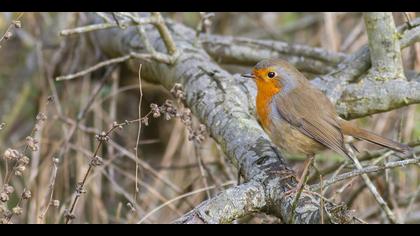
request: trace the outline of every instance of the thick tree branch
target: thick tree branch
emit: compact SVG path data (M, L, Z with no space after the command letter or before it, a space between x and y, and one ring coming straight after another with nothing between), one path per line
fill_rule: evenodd
M416 80L409 81L399 80L376 81L371 78L367 78L361 83L356 83L347 85L341 96L340 100L337 103L336 107L341 116L350 119L362 117L371 114L387 111L411 104L420 102L420 82Z
M229 223L236 219L249 215L256 212L263 212L263 209L267 206L264 187L261 183L251 181L251 182L229 189L221 193L209 201L204 202L188 213L174 222L178 224L190 223Z
M392 13L380 12L372 12L368 13L364 13L364 17L367 34L368 34L371 63L374 70L371 70L371 73L375 73L379 76L382 76L386 78L404 78L401 54L400 49L399 35L395 26Z
M269 58L281 58L285 59L296 66L299 70L317 74L325 74L335 69L336 64L340 62L345 58L345 54L332 52L319 48L315 48L303 45L289 44L285 42L269 40L260 40L237 37L202 34L201 41L204 48L216 61L227 64L233 64L251 66L264 59Z

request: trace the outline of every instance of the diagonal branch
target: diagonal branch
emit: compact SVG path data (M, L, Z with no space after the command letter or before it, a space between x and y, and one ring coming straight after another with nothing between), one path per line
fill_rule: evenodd
M323 183L323 187L325 187L336 183L347 179L362 175L363 174L367 174L382 171L386 169L390 169L394 168L403 167L411 165L416 165L420 162L420 158L414 158L412 159L407 159L399 161L388 162L383 165L368 166L361 169L351 171L337 176L328 180ZM311 190L315 191L319 190L321 186L318 184L311 186Z

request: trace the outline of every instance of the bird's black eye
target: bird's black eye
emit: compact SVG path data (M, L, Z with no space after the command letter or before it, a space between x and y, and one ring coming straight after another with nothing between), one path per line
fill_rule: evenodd
M269 72L268 75L269 78L274 78L276 75L276 73L274 72Z

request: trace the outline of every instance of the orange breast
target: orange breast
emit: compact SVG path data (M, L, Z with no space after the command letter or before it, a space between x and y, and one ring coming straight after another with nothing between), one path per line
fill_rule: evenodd
M258 93L256 102L257 114L260 121L264 128L267 128L269 125L271 121L271 120L269 117L269 116L271 112L271 105L270 107L271 98L262 94Z
M257 93L256 104L257 114L260 121L264 128L268 128L271 121L270 117L271 109L271 104L273 96L277 94L281 91L281 85L279 81L274 79L269 79L259 78L256 79L257 89ZM259 71L259 73L265 73L260 71Z

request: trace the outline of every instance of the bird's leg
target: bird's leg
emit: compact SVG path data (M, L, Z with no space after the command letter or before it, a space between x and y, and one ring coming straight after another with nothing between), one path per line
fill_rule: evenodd
M306 157L308 157L305 161L304 165L304 169L300 179L296 188L298 191L299 193L301 190L304 186L306 182L306 179L309 173L310 166L311 166L314 160L315 155L309 155Z
M302 193L307 180L307 178L309 175L309 169L312 164L314 160L315 155L308 155L306 161L305 159L304 169L300 179L296 187L288 192L296 192L296 194L292 202L291 206L291 210L288 219L288 223L292 225L294 217L296 207L301 194ZM287 192L286 195L288 194Z
M308 176L310 167L314 161L315 155L311 154L313 155L307 155L307 159L305 160L303 173L302 174L296 187L296 188L290 190L285 193L285 195L288 195L294 192L298 193L299 196L302 191L306 182L306 180Z

